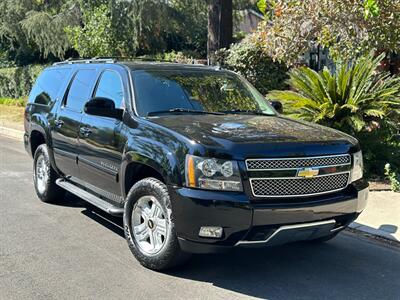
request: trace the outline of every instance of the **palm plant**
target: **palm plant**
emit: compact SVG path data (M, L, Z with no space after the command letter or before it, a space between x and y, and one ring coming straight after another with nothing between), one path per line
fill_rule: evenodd
M353 61L340 64L335 72L330 72L327 68L318 73L307 67L300 67L291 70L288 82L292 90L284 91L272 91L266 96L270 99L283 101L288 113L294 117L332 127L352 134L356 134L362 131L370 131L378 127L397 128L400 120L400 76L395 77L386 72L378 72L377 70L384 56L383 54L374 58L371 54Z

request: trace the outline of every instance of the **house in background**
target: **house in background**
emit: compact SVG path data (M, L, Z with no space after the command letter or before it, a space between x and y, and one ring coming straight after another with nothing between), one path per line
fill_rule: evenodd
M251 33L257 30L258 24L264 20L264 16L260 13L252 9L246 9L239 12L239 19L234 26L234 32Z

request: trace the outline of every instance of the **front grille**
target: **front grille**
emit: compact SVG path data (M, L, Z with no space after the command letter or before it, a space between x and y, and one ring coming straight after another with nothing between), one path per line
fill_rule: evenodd
M349 177L349 172L344 173L339 173L311 178L303 178L299 177L287 178L251 178L250 181L253 195L257 197L277 197L300 196L306 196L331 192L337 191L346 188Z
M351 165L351 157L347 154L342 155L327 156L313 157L292 158L266 159L250 159L246 160L247 170L252 171L287 169L293 169L309 167L320 166L330 166Z

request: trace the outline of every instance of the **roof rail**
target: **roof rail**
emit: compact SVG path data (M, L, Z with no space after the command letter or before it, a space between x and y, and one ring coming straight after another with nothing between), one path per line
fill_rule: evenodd
M95 57L98 59L114 59L120 61L124 60L127 61L140 61L147 62L174 63L178 63L192 65L206 66L209 62L205 59L201 59L189 58L185 60L180 61L178 60L172 60L160 59L155 57L143 56L111 56L107 57Z
M148 57L132 57L114 56L111 56L107 57L98 57L83 59L74 59L70 58L64 61L60 62L53 63L53 66L71 64L81 64L88 63L86 64L95 63L114 63L118 61L119 60L133 60L153 62L179 63L181 63L177 61L165 60ZM191 59L191 61L186 63L188 64L199 65L203 65L203 66L207 64L207 60L195 59Z
M115 63L116 61L115 59L111 58L98 58L94 57L96 58L84 59L71 59L71 58L64 61L60 62L53 63L53 66L71 64L79 64L102 63Z

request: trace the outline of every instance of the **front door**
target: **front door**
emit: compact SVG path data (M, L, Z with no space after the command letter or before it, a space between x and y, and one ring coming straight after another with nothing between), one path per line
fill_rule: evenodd
M119 120L107 117L89 115L84 113L82 118L80 130L80 137L79 154L78 158L81 175L81 179L85 182L87 188L111 200L118 202L122 201L118 175L120 169L125 142L126 141L122 133L123 127L123 123ZM124 88L119 72L112 70L105 70L100 76L93 96L107 98L113 100L116 108L122 108L124 101Z
M75 73L64 97L62 104L58 110L57 115L54 121L54 127L52 131L52 137L55 162L57 167L64 175L74 179L79 178L79 172L77 160L79 141L79 129L82 116L82 111L84 103L89 99L92 92L96 75L96 71L93 69L81 69Z

